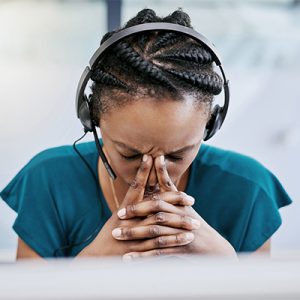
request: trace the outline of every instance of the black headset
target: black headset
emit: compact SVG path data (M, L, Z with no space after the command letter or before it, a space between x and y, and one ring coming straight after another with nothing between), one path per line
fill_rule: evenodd
M87 66L82 74L77 88L76 97L76 113L82 124L85 132L93 132L96 145L99 155L102 160L105 167L112 179L116 179L116 175L109 164L106 158L99 141L96 129L97 124L92 119L91 114L89 97L85 93L85 89L93 71L97 66L104 53L112 47L116 43L128 37L138 33L150 31L167 31L179 33L191 38L202 45L205 49L209 51L213 58L213 60L220 69L223 78L224 98L224 104L221 108L218 104L213 109L210 120L207 123L203 140L205 141L211 138L221 127L225 119L228 110L230 94L229 93L229 82L226 78L224 71L222 67L220 58L214 46L206 37L192 29L181 25L170 23L160 22L148 23L137 25L123 29L114 34L101 45L96 51L89 62L89 66Z

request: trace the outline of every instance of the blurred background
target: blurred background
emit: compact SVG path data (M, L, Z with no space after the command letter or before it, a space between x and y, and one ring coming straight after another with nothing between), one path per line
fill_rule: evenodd
M82 134L82 127L75 115L75 94L78 81L83 70L99 44L101 37L107 30L118 27L144 7L155 9L158 15L165 16L180 7L191 16L193 27L209 38L215 45L223 59L223 63L231 88L231 101L227 118L221 130L209 143L224 148L244 153L258 160L268 168L279 178L294 202L291 206L281 209L283 224L274 236L272 244L272 252L300 249L300 192L298 188L300 164L299 156L300 150L300 94L299 90L300 82L300 1L276 0L263 1L227 0L183 0L146 1L140 0L81 1L29 0L0 0L0 99L1 103L0 118L1 137L0 148L0 191L17 172L38 152L46 148L66 144L70 144ZM16 247L16 236L11 227L16 215L4 202L0 200L0 249L8 258L13 259ZM85 140L92 140L91 135Z

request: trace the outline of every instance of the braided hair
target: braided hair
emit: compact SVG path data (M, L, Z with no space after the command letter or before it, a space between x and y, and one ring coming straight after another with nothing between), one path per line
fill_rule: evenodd
M222 89L222 79L213 69L212 63L213 59L210 53L194 40L181 34L172 32L157 32L144 32L127 38L119 42L103 56L98 65L93 72L91 78L93 80L91 97L92 115L94 121L98 126L102 114L108 112L111 108L118 107L132 101L136 101L147 95L157 101L161 101L164 96L171 96L174 100L182 100L182 94L194 94L196 104L204 103L211 107L213 96L219 94ZM124 28L144 23L159 22L166 22L178 24L192 28L189 16L181 10L177 10L165 18L158 17L152 9L144 9L128 21ZM101 40L101 44L113 35L116 31L106 33Z

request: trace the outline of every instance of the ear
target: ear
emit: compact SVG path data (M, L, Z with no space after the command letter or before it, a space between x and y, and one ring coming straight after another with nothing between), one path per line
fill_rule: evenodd
M210 117L209 121L207 123L204 134L203 140L206 141L209 139L218 131L222 124L222 117L221 112L222 108L218 105L216 105L213 110Z
M82 102L79 108L79 118L84 128L85 132L92 132L92 124L90 108L86 95L84 95L85 100Z

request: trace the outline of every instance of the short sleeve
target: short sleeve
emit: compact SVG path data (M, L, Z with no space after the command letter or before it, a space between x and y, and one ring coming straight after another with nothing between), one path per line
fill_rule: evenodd
M51 191L49 182L51 177L51 164L55 166L54 162L45 166L42 159L38 155L22 169L2 191L0 194L2 198L11 208L17 212L17 216L13 226L13 228L19 237L29 246L42 257L52 257L56 249L61 245L66 243L62 223L59 216L56 203Z
M282 221L279 211L279 208L289 205L292 201L276 177L270 172L263 189L261 185L257 190L256 196L251 209L248 220L244 236L241 243L240 252L249 252L257 250L261 246L274 234L281 225Z

